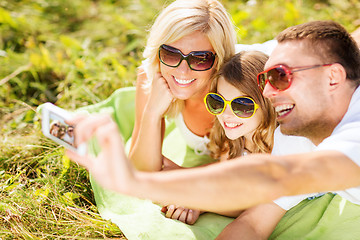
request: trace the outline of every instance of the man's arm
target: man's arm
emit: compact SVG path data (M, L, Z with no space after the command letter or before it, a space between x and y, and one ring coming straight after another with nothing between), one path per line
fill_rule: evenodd
M316 192L341 190L360 185L360 168L351 160L343 154L337 151L320 151L301 154L282 156L272 156L268 154L253 154L242 157L241 160L235 160L210 165L205 167L150 173L135 171L125 155L121 138L118 133L116 124L111 121L109 117L94 117L79 125L85 124L83 132L76 132L78 144L87 140L95 134L102 149L101 153L96 157L83 157L71 152L67 152L71 158L88 169L96 179L103 186L122 193L152 200L166 204L176 204L190 208L211 211L228 211L248 208L261 203L269 202L282 196L295 195Z
M269 155L250 155L237 160L216 164L201 168L182 170L158 174L145 174L138 172L136 177L137 184L141 185L136 193L132 190L128 192L140 197L180 204L185 206L212 211L223 211L248 208L261 203L265 203L283 196L295 195L316 192L342 190L360 185L360 168L342 153L334 151L320 151L310 153L277 157Z

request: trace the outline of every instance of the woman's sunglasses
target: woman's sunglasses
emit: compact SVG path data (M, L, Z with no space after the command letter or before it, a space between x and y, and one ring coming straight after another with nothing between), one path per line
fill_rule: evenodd
M254 100L248 97L237 97L230 101L225 100L220 94L216 93L209 93L205 96L204 101L207 109L211 114L216 115L222 114L225 111L226 105L229 105L232 111L237 117L242 118L248 118L252 117L255 113L259 106L260 105L256 104Z
M333 64L324 64L322 65L317 65L298 67L294 67L292 68L285 65L277 65L270 68L258 74L257 78L258 84L262 92L264 89L266 84L268 83L274 88L280 91L281 91L285 90L289 88L292 82L292 76L294 72L302 71L326 66L330 66Z
M162 63L167 66L177 68L183 60L186 60L190 69L196 71L205 71L211 69L215 61L216 54L210 51L193 51L186 55L183 54L180 50L164 44L159 47L159 58Z

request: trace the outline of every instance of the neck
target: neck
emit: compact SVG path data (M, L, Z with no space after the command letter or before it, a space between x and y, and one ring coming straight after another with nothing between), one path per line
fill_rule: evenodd
M323 120L328 120L321 123L321 128L319 125L318 132L313 131L308 133L310 135L305 137L309 138L316 146L324 140L331 135L333 131L336 127L342 120L348 110L352 97L356 89L352 85L351 81L347 81L342 87L341 91L334 95L332 99L332 109L336 109L336 111L331 111L331 114L328 114L326 119L324 116Z
M245 150L249 152L250 153L256 152L255 151L255 145L252 141L252 139L247 139L245 136L244 141L244 146Z

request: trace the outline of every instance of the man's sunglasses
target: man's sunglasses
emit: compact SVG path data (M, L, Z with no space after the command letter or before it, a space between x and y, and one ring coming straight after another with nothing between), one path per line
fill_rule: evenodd
M193 51L186 55L183 54L180 50L164 44L159 47L159 58L162 63L167 66L177 68L183 60L186 60L190 69L196 71L205 71L211 69L215 61L216 54L210 51Z
M220 94L216 93L209 93L205 96L204 101L208 112L214 115L218 115L224 112L227 104L228 105L229 105L232 111L237 117L242 118L248 118L252 117L255 113L259 106L260 105L256 104L254 100L248 97L237 97L230 101L225 100Z
M281 91L285 90L289 88L292 82L293 73L295 72L307 70L326 66L330 66L333 64L325 64L321 65L317 65L298 67L294 67L292 68L285 65L277 65L270 68L258 74L257 78L258 84L262 92L264 89L266 84L268 83L274 88L280 91Z

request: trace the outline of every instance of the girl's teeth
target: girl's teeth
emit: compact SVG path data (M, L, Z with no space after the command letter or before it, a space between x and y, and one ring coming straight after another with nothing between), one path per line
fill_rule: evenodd
M231 128L237 127L238 126L242 124L237 123L224 123L225 126Z

